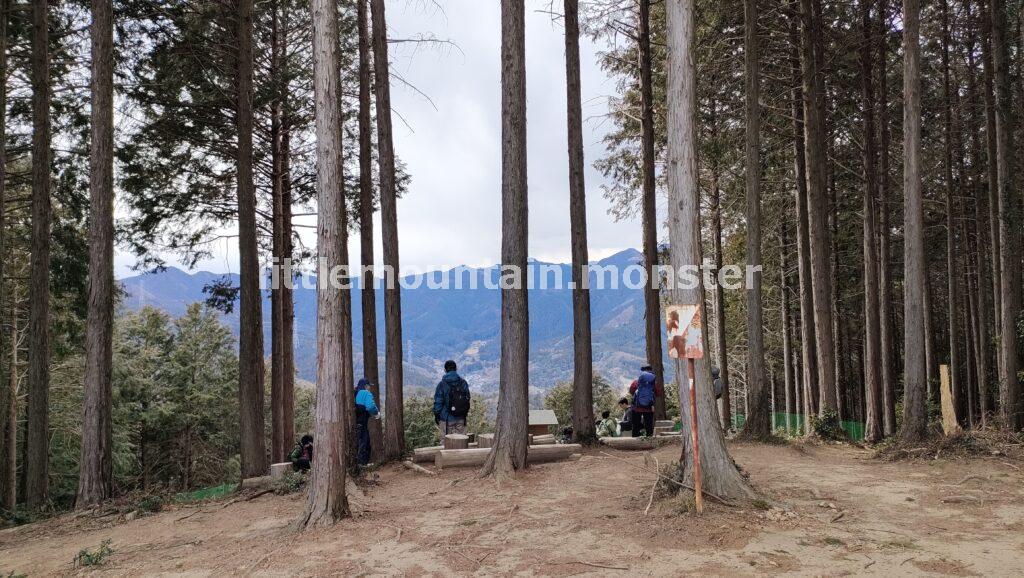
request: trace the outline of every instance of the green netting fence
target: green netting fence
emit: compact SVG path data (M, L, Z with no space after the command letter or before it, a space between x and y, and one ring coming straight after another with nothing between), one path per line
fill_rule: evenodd
M802 414L793 414L782 412L775 412L773 415L773 427L775 430L784 429L791 431L802 431L804 426L804 420L805 416ZM848 421L841 422L842 428L852 441L863 441L864 437L864 424L860 422ZM745 422L745 414L734 414L732 421L734 430L741 430Z

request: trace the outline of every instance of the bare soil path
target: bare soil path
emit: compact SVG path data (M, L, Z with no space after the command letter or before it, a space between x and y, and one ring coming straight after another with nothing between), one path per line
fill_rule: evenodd
M875 575L1020 576L1024 568L1024 465L1000 457L887 463L871 459L868 451L844 446L779 446L732 444L732 453L772 507L732 509L710 503L703 517L681 511L681 501L658 502L644 515L654 476L595 450L576 461L537 466L515 483L500 487L476 479L474 470L448 470L433 478L392 466L379 472L379 481L367 487L362 514L331 529L297 535L289 526L302 509L303 494L281 497L269 495L228 505L214 503L178 508L125 522L122 517L98 518L68 516L0 532L0 574L150 576L520 575L525 576L632 575ZM109 538L115 552L102 567L76 569L71 562L81 548L94 548ZM653 454L663 463L678 458L676 447L664 447ZM645 463L643 453L608 452L638 465Z

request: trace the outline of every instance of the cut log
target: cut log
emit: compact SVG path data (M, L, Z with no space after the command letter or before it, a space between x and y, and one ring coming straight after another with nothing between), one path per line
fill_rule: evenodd
M440 450L435 459L435 464L438 469L457 467L477 467L482 466L490 452L490 448L479 448L477 449L453 450ZM532 464L569 459L571 455L581 450L581 446L576 444L566 444L562 445L552 444L553 445L530 446L528 453L528 462Z
M657 420L655 423L655 428L664 427L674 428L675 424L675 420Z
M664 434L674 432L674 426L664 427L665 426L660 427L656 426L654 429L654 435L656 436Z
M453 450L456 449L467 449L469 442L469 436L462 434L447 434L443 441L443 449Z
M272 483L274 478L268 475L266 476L262 476L244 479L242 481L240 485L241 490L242 489L262 488Z
M440 446L429 446L427 447L417 448L413 450L412 461L416 463L433 462L438 452L443 448Z
M534 435L533 438L534 445L543 445L538 443L539 442L548 440L555 441L555 436L552 434L546 434L544 435Z
M479 434L477 437L477 441L479 448L489 448L493 445L494 434Z
M604 445L617 449L624 450L649 450L654 449L667 442L671 442L673 438L666 436L658 438L650 438L642 437L638 438L626 437L620 437L616 438L608 437L604 437L600 438L600 442Z
M287 474L293 470L293 465L289 462L285 462L283 463L279 463L271 464L270 469L270 477L275 480L283 479Z
M553 445L557 443L553 436L549 437L545 437L543 438L539 437L535 437L532 446Z
M410 461L407 460L402 462L404 467L413 471L419 473L432 476L436 476L438 474L436 472L429 470Z

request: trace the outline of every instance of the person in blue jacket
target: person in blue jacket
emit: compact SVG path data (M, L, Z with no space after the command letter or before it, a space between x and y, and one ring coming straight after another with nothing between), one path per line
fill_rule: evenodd
M445 374L436 387L434 399L434 416L439 432L439 436L442 442L446 434L466 434L466 418L469 412L470 404L470 392L468 384L457 372L457 366L455 361L449 360L444 363Z
M359 380L355 387L355 409L356 417L357 463L363 467L369 463L371 454L371 443L368 424L370 418L379 418L379 411L372 394L368 389L369 381L365 378Z

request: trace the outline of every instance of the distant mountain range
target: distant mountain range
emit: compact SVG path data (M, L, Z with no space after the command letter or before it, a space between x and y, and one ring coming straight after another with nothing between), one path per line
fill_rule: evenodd
M419 279L408 277L402 291L403 332L405 355L405 384L433 388L442 373L443 361L450 358L459 361L460 371L477 391L497 392L500 349L500 290L484 288L438 289L429 287L427 281L436 282L459 275L464 278L494 274L496 267L480 269L456 269L426 273ZM617 387L629 383L645 360L643 323L644 311L642 290L618 286L598 289L592 271L591 298L594 360L595 369ZM531 356L530 371L531 389L544 390L571 379L573 351L571 289L565 288L534 288L529 293ZM174 267L162 271L121 279L126 295L123 305L133 311L151 305L174 315L181 315L189 304L204 300L203 288L223 279L224 275L207 272L188 273ZM316 291L314 278L309 284L295 284L295 342L298 377L313 382L316 371ZM356 375L362 375L362 318L358 295L353 296L353 323ZM629 248L595 264L605 266L627 267L642 262L642 254ZM381 366L383 370L383 292L378 288L376 302ZM265 346L268 356L270 349L270 309L268 296L263 303ZM572 268L567 265L530 262L534 265L549 265L570 281ZM238 316L237 310L222 320L237 334ZM237 275L229 275L229 281L237 286Z

